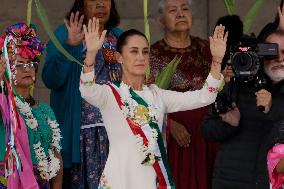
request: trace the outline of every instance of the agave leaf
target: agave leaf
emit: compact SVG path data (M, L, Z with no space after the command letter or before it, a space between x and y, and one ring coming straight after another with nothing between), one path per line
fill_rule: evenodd
M42 23L44 28L48 35L50 39L58 50L67 58L71 61L72 61L82 66L83 66L82 63L75 58L69 53L68 53L60 43L58 39L56 37L51 29L47 16L46 12L40 0L35 0L36 7L37 13Z
M235 0L224 0L225 5L227 9L228 14L231 15L235 14Z
M172 61L167 65L157 77L155 83L157 86L163 89L168 89L170 85L170 83L178 65L180 62L182 57L177 58L177 56L176 55Z
M27 8L26 23L29 27L31 23L32 9L32 1L34 0L26 0L28 1L27 4Z
M264 0L255 0L255 2L253 6L251 8L247 14L244 19L244 33L247 33L251 26L251 25L255 19L258 13L264 2Z

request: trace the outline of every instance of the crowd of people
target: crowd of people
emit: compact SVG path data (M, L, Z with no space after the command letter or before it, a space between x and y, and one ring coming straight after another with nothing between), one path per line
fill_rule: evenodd
M258 37L248 44L255 52L237 52L252 57L253 68L245 65L242 59L232 59L238 50L245 48L242 20L236 15L224 16L219 19L211 36L206 40L191 34L192 22L192 5L190 0L159 0L157 22L164 32L160 40L151 44L143 33L135 29L123 31L119 28L120 19L115 0L75 0L63 23L53 32L66 51L83 64L76 64L58 50L53 42L43 43L37 33L36 27L19 22L8 27L0 38L0 76L1 80L0 105L0 189L141 189L280 189L284 187L284 33L284 13L282 0L275 21L264 26ZM33 91L41 58L46 49L46 56L43 63L42 80L50 92L50 105L34 98ZM175 57L179 62L166 89L161 89L154 83L160 74ZM276 54L260 56L253 47L261 43L273 45ZM250 72L236 71L238 62ZM221 104L230 97L225 108Z

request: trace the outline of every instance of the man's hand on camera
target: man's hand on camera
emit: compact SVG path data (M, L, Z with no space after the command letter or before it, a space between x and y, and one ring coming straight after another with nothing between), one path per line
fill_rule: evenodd
M268 113L272 105L272 98L271 93L264 89L261 89L261 90L255 93L256 97L256 104L259 108L259 106L263 106L264 107L264 111L262 112L267 113Z
M227 112L223 114L219 114L223 121L231 125L232 126L237 127L239 124L240 118L240 114L239 110L235 104L236 103L233 103L232 108L232 109Z

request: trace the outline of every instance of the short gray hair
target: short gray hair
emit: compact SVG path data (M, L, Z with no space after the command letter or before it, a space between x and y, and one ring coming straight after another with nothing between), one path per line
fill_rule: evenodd
M158 5L158 12L161 16L162 15L164 10L165 0L159 0ZM189 5L191 5L192 4L192 0L187 0Z

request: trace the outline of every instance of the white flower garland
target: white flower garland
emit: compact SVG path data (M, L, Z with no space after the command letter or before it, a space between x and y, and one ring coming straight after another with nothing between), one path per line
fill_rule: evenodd
M52 121L49 117L47 121L52 131L52 142L50 146L50 149L48 149L48 156L46 155L40 141L39 143L33 144L34 149L38 163L38 167L37 167L40 173L41 178L45 180L49 180L56 176L58 172L60 169L60 161L56 156L55 158L54 150L55 150L59 153L61 149L60 143L61 135L59 127L59 125L56 120ZM26 102L21 101L18 97L15 97L16 104L21 114L25 116L25 121L28 127L32 129L32 130L36 132L37 131L38 123L33 114L30 105Z
M120 90L120 94L123 105L122 107L122 111L124 116L130 119L140 126L142 127L148 125L149 128L149 121L156 123L158 122L158 107L154 105L153 101L153 97L152 93L147 86L143 85L142 90L143 88L144 95L143 99L147 102L148 106L148 116L149 118L147 120L139 119L135 113L136 110L139 105L135 100L131 98L130 90L129 86L122 82L119 88ZM143 140L143 139L140 135L136 135L136 143L138 146L138 148L143 159L143 160L142 164L151 165L153 165L158 158L159 157L156 157L154 152L157 147L157 142L158 134L156 130L157 129L150 129L151 133L149 137L148 135L148 146L144 145Z

